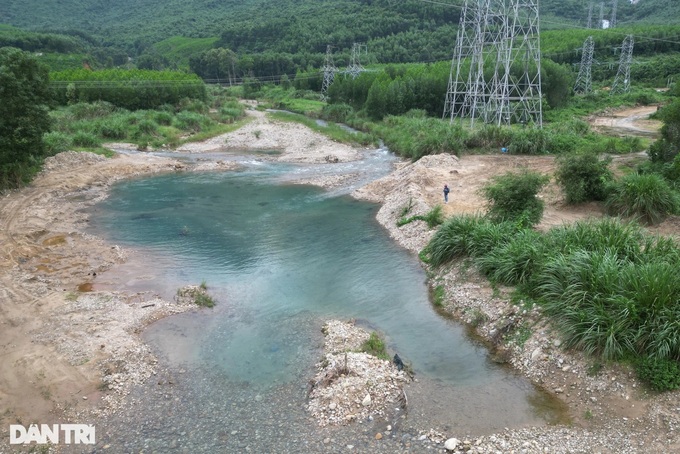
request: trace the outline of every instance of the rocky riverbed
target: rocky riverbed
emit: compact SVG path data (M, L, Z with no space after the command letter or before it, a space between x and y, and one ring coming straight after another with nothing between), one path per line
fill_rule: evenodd
M198 308L190 304L165 300L151 293L128 295L112 292L86 292L100 273L127 259L126 251L84 233L88 220L84 210L106 196L109 186L120 179L160 172L187 171L187 163L143 153L107 159L87 153L67 152L49 160L44 171L29 188L5 195L0 201L0 301L0 353L6 366L0 369L1 425L50 420L71 420L115 413L122 405L130 405L127 395L131 385L165 373L138 334L145 325L162 316ZM571 425L510 429L495 434L445 433L437 428L398 427L400 412L408 402L409 379L391 363L346 350L356 350L356 341L369 336L350 323L330 320L326 328L326 351L312 382L307 411L318 426L308 440L311 452L413 452L452 451L478 453L514 452L587 453L662 453L680 451L680 392L654 395L645 390L626 366L597 363L578 353L562 349L559 338L538 310L526 311L508 302L507 290L493 291L488 283L462 262L433 271L432 282L445 286L444 311L473 327L498 361L506 362L570 406ZM446 182L452 187L451 200L443 209L447 215L484 209L477 189L492 176L515 167L527 166L549 174L554 166L550 157L428 156L415 163L400 163L392 174L355 192L354 196L382 204L377 219L399 244L417 254L433 234L421 220L397 228L396 221L407 204L413 214L423 214L442 202L440 190ZM261 112L251 111L256 119L242 130L185 148L195 154L229 145L283 150L278 160L335 164L356 158L359 151L332 142L304 128L270 121ZM564 206L557 190L549 187L543 195L548 205L545 218L552 225L601 214L594 206L578 212ZM525 327L527 335L521 342L503 335L510 327ZM245 438L242 451L267 451L267 447ZM202 170L224 170L232 165L203 162ZM0 438L0 452L10 452L4 430ZM321 180L306 182L332 186L340 183ZM366 377L371 377L372 386L365 386Z

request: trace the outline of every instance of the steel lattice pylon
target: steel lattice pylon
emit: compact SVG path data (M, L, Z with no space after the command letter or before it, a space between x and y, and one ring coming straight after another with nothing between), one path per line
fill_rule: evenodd
M594 51L594 41L592 36L589 36L584 43L582 51L582 57L578 75L574 87L574 92L580 94L589 94L592 90L592 78L591 74Z
M482 118L486 123L507 124L515 122L542 124L540 61L539 19L537 0L466 0L462 11L445 103L444 118L457 119L469 118L473 127L476 118ZM485 80L485 74L494 73L489 81Z
M358 43L354 43L352 49L349 65L344 72L351 75L353 79L357 77L360 73L365 71L364 67L361 65L360 60L362 49L366 52L366 45Z
M604 2L601 2L600 4L599 17L599 24L597 28L601 29L604 28Z
M610 94L625 93L630 90L630 74L634 45L634 35L627 35L623 42L619 62L619 67L614 82L611 87Z
M617 24L617 19L616 15L617 15L618 0L612 0L612 9L610 23L610 28L614 28Z
M587 28L589 29L593 28L592 25L593 5L594 7L592 0L589 4L588 11L587 24Z
M327 45L325 64L323 69L324 75L321 92L321 100L325 101L328 99L327 96L328 90L330 86L333 82L336 72L338 71L334 64L332 53L333 46Z

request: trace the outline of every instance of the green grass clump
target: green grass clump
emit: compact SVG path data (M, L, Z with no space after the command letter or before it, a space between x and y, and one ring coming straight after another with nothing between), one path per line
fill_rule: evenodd
M406 218L399 219L396 225L400 227L416 220L420 220L425 221L430 229L434 228L439 225L443 223L444 219L441 205L436 205L434 208L424 215L417 215ZM410 208L406 211L406 212L410 211Z
M680 199L678 195L660 175L654 174L629 174L611 186L610 193L606 201L606 207L611 214L634 218L646 224L652 225L660 223L670 214L677 213L680 206Z
M549 177L529 170L525 170L519 173L508 173L493 178L491 182L482 188L482 194L489 204L488 215L494 221L506 221L517 222L523 226L529 226L538 223L542 217L544 206L544 202L537 197L537 193L549 182Z
M201 292L197 292L194 301L198 306L211 308L215 306L215 302L213 298L209 295L207 293Z
M611 219L583 222L555 228L544 234L508 222L496 224L487 218L468 216L457 216L449 219L441 226L426 248L426 257L435 267L456 258L470 257L473 264L493 282L516 286L522 297L542 306L561 334L567 348L576 348L602 360L624 360L650 357L678 362L680 355L680 282L677 278L677 270L680 265L680 246L672 239L646 234L638 225ZM662 371L651 369L651 381L656 373L663 375Z
M381 359L389 360L389 356L387 354L385 343L382 337L376 332L372 332L368 340L363 343L360 349L360 351L367 353Z

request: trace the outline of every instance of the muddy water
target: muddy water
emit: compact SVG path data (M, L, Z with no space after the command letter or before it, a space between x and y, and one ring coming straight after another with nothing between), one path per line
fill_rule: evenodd
M260 163L243 172L170 175L126 182L115 187L110 197L98 207L92 224L112 241L140 249L145 253L108 275L110 285L127 290L164 289L167 293L184 284L205 282L218 302L216 308L164 319L150 327L144 334L168 370L133 391L129 408L99 425L107 432L99 441L129 451L213 452L217 445L224 452L315 452L329 449L321 440L370 452L383 452L371 444L373 432L392 424L392 437L384 439L384 447L417 441L418 431L434 428L456 436L494 432L509 427L546 424L561 418L561 408L522 378L488 360L487 350L467 338L462 327L437 315L428 300L425 274L415 257L394 245L375 220L376 206L353 200L339 191L329 193L313 187L287 184L293 174L315 172L314 168ZM410 386L408 414L395 410L388 421L363 421L352 427L333 429L316 429L305 411L307 382L321 353L323 320L356 318L360 324L383 333L392 354L396 352L415 369L417 382Z

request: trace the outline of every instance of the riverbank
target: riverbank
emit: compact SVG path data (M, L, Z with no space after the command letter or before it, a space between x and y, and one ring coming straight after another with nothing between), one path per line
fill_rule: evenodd
M49 160L45 170L29 188L8 195L0 200L0 285L0 352L7 367L0 368L0 402L3 408L2 425L40 421L88 422L87 414L112 412L124 398L127 387L153 376L158 369L157 361L137 335L147 323L169 314L197 309L193 306L164 300L152 294L125 295L114 292L84 292L112 265L126 261L126 251L84 233L88 220L84 210L106 196L109 186L120 179L156 173L189 170L178 160L145 154L121 155L109 160L87 153L65 153ZM574 425L570 427L546 427L509 430L491 436L431 433L429 440L442 451L445 438L460 438L459 448L472 452L667 452L679 450L678 392L653 397L645 393L627 368L608 365L592 376L592 360L561 350L558 339L538 312L523 313L490 288L487 282L465 267L454 266L439 271L433 281L446 287L445 310L477 328L478 333L493 344L500 326L525 324L531 328L531 336L521 345L498 345L496 353L535 382L570 405ZM450 202L443 207L446 215L478 211L483 203L475 191L491 176L523 165L550 173L553 159L509 156L471 156L460 159L446 155L425 157L416 163L403 163L389 176L355 192L356 197L382 203L377 217L398 243L417 254L433 234L421 220L399 228L395 225L403 207L410 203L413 214L422 214L441 201L440 188L447 182L452 189ZM194 153L223 149L223 144L256 149L271 148L282 152L271 159L333 164L336 159L325 159L330 155L342 162L359 157L359 151L333 142L298 125L270 121L261 112L251 111L257 118L243 129L185 149ZM601 214L595 205L566 210L555 187L549 187L543 195L548 205L543 227ZM328 181L306 181L328 187Z

